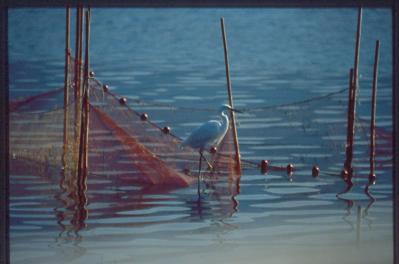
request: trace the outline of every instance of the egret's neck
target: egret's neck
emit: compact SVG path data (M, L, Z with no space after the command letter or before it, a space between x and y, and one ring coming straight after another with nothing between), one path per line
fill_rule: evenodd
M223 111L221 113L222 122L222 126L224 130L228 130L227 129L229 125L229 118L227 114Z

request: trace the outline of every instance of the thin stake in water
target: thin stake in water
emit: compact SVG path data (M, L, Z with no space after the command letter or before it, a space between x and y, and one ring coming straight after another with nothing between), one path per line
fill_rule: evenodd
M362 22L362 7L359 7L358 12L357 24L356 41L355 51L354 66L354 78L353 80L355 87L358 87L358 81L359 71L358 67L359 63L359 57L361 40Z
M226 71L227 85L229 104L232 109L234 109L233 100L232 90L230 76L229 61L228 54L228 50L226 33L224 23L224 19L222 16L221 21L221 25L222 35L224 47L224 54ZM234 111L230 111L231 122L233 131L234 144L235 148L236 156L235 154L236 164L236 170L241 173L241 166L240 153L236 126L235 119L235 115Z
M344 178L347 177L349 178L349 172L351 165L349 164L350 158L351 147L352 141L351 137L353 119L352 113L353 95L353 82L354 72L353 68L351 68L349 74L349 81L348 98L347 119L347 130L346 151L346 158L344 166L344 172L341 174L346 175ZM347 180L349 179L344 179Z
M82 103L81 122L80 136L79 155L79 165L78 169L79 173L79 177L83 176L84 180L87 176L88 162L88 143L89 121L89 97L88 99L89 93L89 52L90 30L90 13L89 9L86 13L86 22L85 49L84 82L83 99Z
M85 112L85 137L84 148L85 146L84 153L83 166L85 173L86 174L87 174L88 166L88 147L89 125L89 101L90 87L89 80L90 76L89 72L90 62L89 52L90 38L90 10L89 8L86 12L86 41L85 62L85 72L84 74L86 83L85 96L85 104L84 108Z
M351 89L353 89L351 94L350 107L351 122L347 124L349 125L348 135L348 142L349 142L346 160L345 165L345 169L348 173L350 179L352 178L353 174L352 159L353 161L353 151L354 141L355 127L356 105L357 92L358 84L358 71L360 46L362 23L362 9L360 6L358 10L357 27L356 39L355 54L354 65L353 80L351 85Z
M200 194L201 196L200 192L201 178L202 161L203 155L203 150L201 149L200 151L199 166L198 178L197 183L197 187L198 199L200 199Z
M373 79L372 96L371 109L371 113L370 134L370 168L369 181L370 183L374 182L376 177L375 172L375 130L376 108L376 98L377 92L378 74L379 52L380 44L379 40L376 41L375 54L374 62Z
M76 32L75 55L75 68L74 91L75 97L74 95L75 101L75 137L78 143L79 134L80 120L80 112L81 92L80 88L81 84L81 67L82 45L82 38L83 16L83 11L81 7L78 7L76 13L77 14L76 19Z
M64 168L66 167L66 158L68 142L68 112L69 106L68 108L69 100L69 66L71 50L70 49L70 7L66 8L66 38L65 61L65 68L64 91L64 120L63 143L63 156L62 160Z

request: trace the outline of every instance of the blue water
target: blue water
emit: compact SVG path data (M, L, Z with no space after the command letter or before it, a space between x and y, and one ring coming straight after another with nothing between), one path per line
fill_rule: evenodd
M363 176L358 178L352 191L338 199L336 194L346 189L341 177L325 175L313 179L307 164L300 159L305 153L323 157L329 149L313 151L308 142L323 142L329 140L319 135L301 142L285 138L284 123L275 112L265 113L260 117L245 115L238 116L240 140L243 158L251 160L270 159L283 166L294 160L300 169L290 178L281 170L264 175L257 170L244 171L240 184L240 193L233 197L226 195L217 198L210 189L202 205L196 203L196 186L170 191L149 190L134 186L123 186L115 179L89 178L87 219L82 226L70 220L81 211L65 206L65 197L60 197L59 176L57 172L44 175L11 175L11 263L41 262L46 263L201 263L205 262L258 263L392 263L392 173L390 163L377 171L378 181L370 190L375 201L363 193L367 181ZM227 33L233 90L237 108L252 108L293 102L338 91L347 87L349 68L353 67L357 9L92 9L91 63L98 79L109 85L112 91L131 100L137 99L152 103L146 110L156 112L151 106L157 103L184 108L215 109L226 100L226 79L219 17L224 17ZM9 12L10 92L13 100L63 86L65 9L16 9ZM381 41L377 121L378 126L391 131L391 111L391 12L384 9L365 9L363 16L363 29L360 58L360 94L359 117L368 119L375 39ZM181 114L185 123L177 123L178 118L165 114L157 119L162 125L172 123L177 134L184 137L197 125L211 117L213 113L197 111ZM346 109L330 100L313 109L311 117L320 123L335 124L334 115ZM359 175L367 175L364 152L358 152ZM364 138L358 145L368 146ZM304 120L289 120L303 125ZM284 145L288 141L296 144L290 146ZM389 157L376 157L388 161Z

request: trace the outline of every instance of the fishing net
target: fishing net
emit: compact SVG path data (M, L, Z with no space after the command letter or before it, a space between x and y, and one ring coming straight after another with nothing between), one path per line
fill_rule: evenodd
M115 177L118 181L137 184L189 186L198 175L199 155L198 150L187 147L181 147L182 138L186 137L192 127L192 120L207 120L216 117L216 109L196 107L186 107L119 97L111 92L109 88L93 77L88 80L89 90L88 175L92 177L104 178ZM347 111L347 88L337 91L291 103L242 109L243 113L238 116L238 128L243 170L259 168L261 159L268 159L271 170L286 170L287 164L294 163L296 171L309 170L314 165L318 165L324 173L339 175L345 160L345 154ZM70 100L64 109L64 88L58 89L12 102L10 106L10 151L12 172L36 170L51 167L62 168L65 174L64 185L73 180L78 164L80 127L82 102L75 94L75 70L71 61L69 71L68 90ZM203 162L202 175L210 186L220 177L225 176L231 181L239 178L235 156L235 151L231 127L216 151L205 151L205 156L209 163ZM367 175L369 146L368 121L357 116L354 163L360 175ZM377 169L383 169L390 165L392 157L391 148L392 134L387 128L377 127ZM64 111L68 116L66 134L64 139Z
M242 117L242 124L240 128L240 136L247 138L264 138L259 142L250 142L253 146L247 147L249 151L268 159L270 164L276 164L275 169L286 169L286 165L293 164L297 170L310 172L313 166L319 166L324 174L339 175L342 170L346 157L348 89L344 89L303 100L279 105L250 108L246 109L246 116ZM360 114L356 114L355 129L353 166L357 177L367 176L369 165L370 123L368 119L360 118ZM377 142L376 146L377 152L376 158L377 168L382 168L390 165L391 158L392 134L388 128L378 127L376 131ZM364 103L357 108L366 108L369 106Z
M125 178L132 182L142 184L157 184L186 186L190 184L198 173L199 155L198 151L189 147L181 147L181 139L173 134L169 128L162 128L140 113L129 107L127 103L112 93L96 79L92 78L89 81L89 110L88 171L89 175L108 177L116 174L121 181ZM64 110L63 103L64 97L63 88L12 102L10 106L11 111L10 122L11 170L23 170L21 164L32 169L32 163L58 167L67 170L76 170L79 156L79 137L82 101L76 101L74 94L74 69L70 66L69 73L69 102L65 109L68 117L66 135L66 144L64 147ZM209 163L211 169L203 168L203 175L214 174L227 174L234 178L237 173L231 173L236 167L232 145L231 131L228 132L218 151L212 154L208 151L204 154Z

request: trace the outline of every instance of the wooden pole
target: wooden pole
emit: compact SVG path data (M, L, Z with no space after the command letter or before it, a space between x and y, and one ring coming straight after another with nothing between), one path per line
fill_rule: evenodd
M80 61L79 59L81 51L80 52L81 32L81 9L79 6L76 11L76 24L75 53L74 82L74 88L75 110L75 137L78 138L79 132L79 115L80 87Z
M392 99L393 103L392 108L393 130L393 142L392 146L393 168L393 180L392 184L393 192L393 208L399 208L399 141L398 137L399 133L399 43L399 2L394 0L392 10L392 55L393 59L392 60ZM394 260L399 260L399 210L394 210L393 219L394 224L393 241Z
M347 132L346 153L346 158L345 162L344 167L347 171L350 167L349 160L350 160L351 142L351 137L352 125L353 121L352 118L353 118L352 114L353 94L353 82L354 72L353 68L351 68L349 74L349 84L348 99L347 120Z
M355 86L355 91L358 86L358 77L359 69L358 71L360 47L361 40L362 22L362 7L359 7L358 10L357 26L356 39L355 53L354 64L354 77L353 81Z
M228 94L229 102L230 107L234 109L233 100L232 90L230 76L229 61L228 54L228 50L226 34L224 23L224 19L222 16L221 21L221 25L222 35L224 47L224 54L226 71L227 85ZM233 131L234 144L235 148L236 156L235 154L236 162L236 170L241 173L241 166L240 153L236 126L235 119L235 115L234 111L230 111L231 122Z
M9 22L8 23L9 8L7 8L6 2L2 1L0 5L0 22L1 26L0 35L0 49L4 55L0 57L0 121L0 176L0 245L0 263L10 263L10 219L10 200L9 196L10 192L10 169L9 148L10 144L9 135L10 116L9 97L9 77L8 56L6 55L9 48L8 42Z
M353 85L353 72L354 74L353 68L351 68L349 74L349 83L348 96L348 100L347 119L347 148L349 147L350 141L350 132L351 124L350 126L351 120L351 115L352 103Z
M79 155L79 167L78 171L79 176L85 179L87 175L88 161L88 143L89 121L89 62L89 58L90 24L90 11L88 10L85 14L86 19L85 40L85 57L84 74L83 99L82 103L81 124L80 134Z
M70 50L70 7L66 8L66 37L65 60L65 68L64 91L64 120L63 143L63 163L64 169L66 166L66 156L68 149L68 115L69 105L68 107L69 101L69 74Z
M374 182L375 178L376 178L375 171L375 129L376 107L376 96L377 92L378 74L379 53L380 43L378 39L376 42L375 53L374 62L373 81L372 92L371 113L370 134L370 167L369 182Z
M82 95L82 59L83 25L83 8L78 6L77 12L76 35L76 39L75 62L75 133L77 141L79 137L79 131L81 120L80 121L81 112L80 114L81 109Z
M362 23L362 9L363 8L359 7L358 12L357 24L356 43L355 50L354 69L352 87L353 91L352 91L350 103L351 111L350 116L351 114L351 122L347 125L349 125L349 142L347 159L345 163L345 168L348 172L351 179L353 172L352 162L353 158L353 149L354 143L355 127L356 105L357 92L358 84L358 71L360 46Z
M85 92L85 134L84 151L83 168L85 172L85 174L87 174L88 166L88 148L89 126L89 93L90 93L89 74L90 60L89 62L90 34L90 10L89 8L86 12L86 43L85 48L86 46L85 55L85 71L84 75L86 85Z

